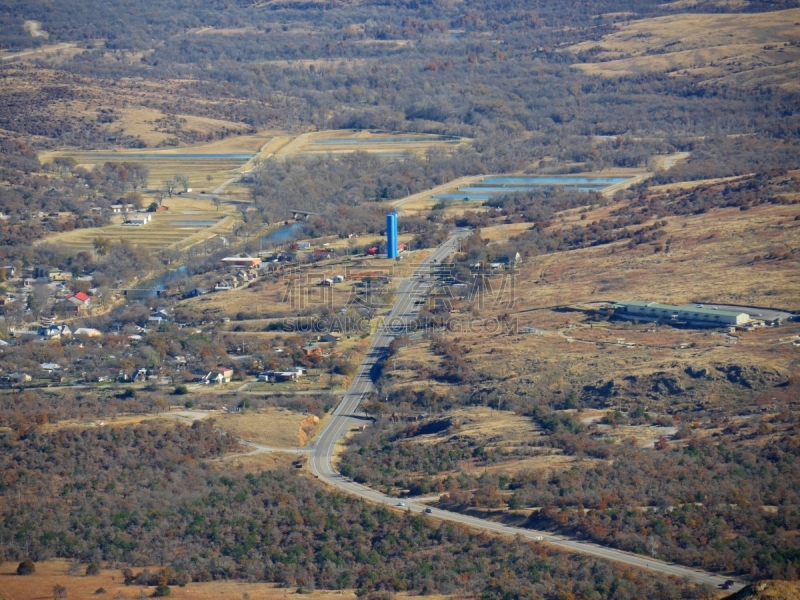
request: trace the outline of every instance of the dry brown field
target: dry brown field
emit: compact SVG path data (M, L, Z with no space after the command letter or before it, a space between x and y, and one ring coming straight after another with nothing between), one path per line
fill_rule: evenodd
M36 563L36 574L18 577L15 573L17 563L6 562L0 566L0 596L5 600L48 600L53 598L53 589L57 584L66 587L68 599L105 598L120 598L134 599L142 592L149 598L155 587L125 586L120 569L105 568L96 576L68 575L69 561L56 559ZM216 582L190 583L183 587L171 586L171 598L190 598L196 600L240 600L247 594L255 600L278 600L290 596L315 600L326 600L356 598L353 590L333 591L318 590L299 596L295 591L277 587L273 584L263 583L249 583L241 581L214 581ZM102 587L106 594L96 595L96 591ZM160 567L152 566L148 570L155 572ZM136 568L134 572L139 573L144 568Z
M551 400L571 391L581 392L585 386L614 382L622 403L643 402L657 414L699 401L708 407L720 402L731 403L752 390L770 390L800 369L800 354L792 342L800 332L800 324L791 323L778 328L764 328L727 337L716 331L633 324L625 321L590 323L586 312L607 301L644 300L675 304L698 302L708 304L732 304L800 310L800 282L797 258L753 261L769 252L780 256L800 240L800 205L764 205L747 210L715 209L700 215L667 218L667 251L655 253L649 243L629 250L625 242L533 257L524 261L517 274L514 303L507 294L495 305L495 298L486 298L482 307L477 301L471 312L452 315L451 330L443 334L464 348L466 361L479 375L479 388ZM452 385L434 381L420 382L420 373L433 373L442 363L423 341L401 349L392 362L389 380L390 387L430 388L444 393ZM513 328L505 331L492 320L506 314ZM587 224L607 213L608 207L587 212ZM744 383L728 378L729 369L742 370ZM522 334L523 327L536 327L541 333ZM668 390L675 385L685 391L676 397ZM686 373L708 373L696 379Z
M594 48L601 49L592 62L575 65L586 73L614 77L650 72L666 72L677 76L690 74L700 76L707 85L721 85L750 88L762 84L770 84L793 90L798 90L800 52L797 45L800 35L794 24L800 20L800 9L748 14L679 14L625 23L619 26L617 31L602 38L599 42L587 41L571 46L569 50L576 53Z
M284 157L290 154L299 155L333 155L358 151L380 154L389 157L404 153L421 154L431 148L454 149L472 142L468 139L442 140L438 136L427 134L398 133L362 130L327 130L319 132L306 133L299 136L278 151L275 156Z
M214 422L222 429L242 439L256 443L276 447L295 448L304 445L307 440L316 433L320 422L313 423L308 415L286 409L268 408L269 409L249 410L244 413L214 414Z

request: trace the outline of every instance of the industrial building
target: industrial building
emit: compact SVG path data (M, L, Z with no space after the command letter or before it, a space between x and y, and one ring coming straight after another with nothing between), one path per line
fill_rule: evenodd
M653 321L672 321L685 322L696 325L707 326L731 326L742 325L750 321L750 317L747 313L703 307L699 305L693 306L679 306L669 305L652 302L630 301L614 303L615 315L625 318L638 319Z
M387 258L397 258L398 254L398 238L397 213L390 213L387 217L386 225L387 235Z

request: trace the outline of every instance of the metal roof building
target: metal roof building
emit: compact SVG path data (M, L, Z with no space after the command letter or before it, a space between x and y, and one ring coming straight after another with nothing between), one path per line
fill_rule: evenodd
M676 306L652 302L632 301L615 302L614 308L621 313L621 316L627 316L633 318L646 318L652 320L665 320L684 321L707 326L725 326L745 324L750 321L750 315L740 312L701 307Z

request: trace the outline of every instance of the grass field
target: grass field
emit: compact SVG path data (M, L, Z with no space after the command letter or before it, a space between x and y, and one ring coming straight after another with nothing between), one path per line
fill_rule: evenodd
M195 209L180 210L176 208L174 212L152 214L152 222L142 226L130 226L118 223L106 227L74 230L45 238L44 242L56 244L79 250L91 249L95 237L107 237L115 241L125 240L137 245L155 249L171 246L179 246L184 247L226 230L233 224L234 218L221 212L199 208L207 201L197 201L200 206ZM188 205L191 201L184 199L181 204ZM171 202L167 200L164 205L170 206Z
M700 76L708 85L724 85L748 88L763 84L769 84L797 91L800 87L800 50L797 45L800 40L800 32L795 25L800 19L800 8L780 11L745 14L679 14L630 22L619 26L617 31L604 37L599 41L587 41L569 47L572 52L600 49L591 62L575 65L586 73L614 77L650 72L666 72L677 76L690 74Z
M273 408L250 410L245 413L219 414L214 416L215 423L224 430L248 441L271 446L291 448L303 445L309 434L313 435L316 427L308 421L308 415L289 410ZM301 429L306 432L301 435Z
M465 138L446 140L434 135L384 132L361 130L328 130L320 132L304 134L297 137L279 151L275 156L282 157L292 154L313 155L322 155L348 153L358 151L381 154L390 157L407 153L421 154L431 148L454 149L472 142Z

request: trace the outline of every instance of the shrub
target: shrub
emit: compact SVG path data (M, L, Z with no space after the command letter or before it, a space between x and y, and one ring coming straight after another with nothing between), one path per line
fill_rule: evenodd
M16 571L18 575L29 575L35 573L35 563L30 559L26 559L25 561L21 562L18 566Z
M185 408L190 409L194 407L194 402L190 400L189 400L184 403Z
M185 385L180 385L175 387L174 392L175 395L183 395L188 394L188 387Z
M159 584L156 588L153 594L153 597L166 597L171 595L171 589L168 585L164 584Z
M93 562L88 565L87 566L85 574L88 576L98 575L99 573L99 565Z

